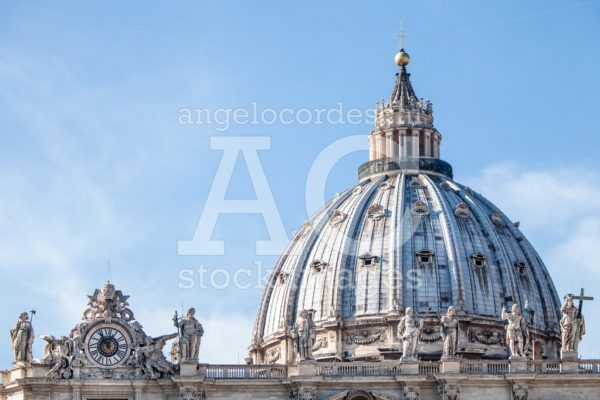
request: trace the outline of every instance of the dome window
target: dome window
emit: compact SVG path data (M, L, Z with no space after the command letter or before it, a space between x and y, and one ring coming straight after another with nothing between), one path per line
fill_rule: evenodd
M370 206L367 213L368 217L374 221L378 221L384 218L385 216L385 210L383 206L379 204L375 204Z
M417 252L417 261L418 265L421 269L426 267L431 268L433 265L433 260L434 254L431 250L427 249L423 249Z
M353 195L357 195L361 193L363 189L361 185L357 186L353 189L352 193Z
M490 217L493 223L498 226L504 226L504 223L501 214L498 212L493 212Z
M412 209L413 214L420 215L424 216L429 214L429 209L427 205L427 204L422 201L418 201L413 204Z
M528 265L523 261L519 261L515 263L515 266L521 275L525 275L526 269L527 271Z
M487 267L487 257L481 253L478 252L471 256L471 258L472 264L475 269L482 269L486 267Z
M321 272L327 265L327 263L322 260L318 260L318 259L311 262L310 267L316 271L317 272Z
M384 190L382 191L388 190L392 188L392 185L390 183L386 182L383 183L379 186L380 190Z
M330 216L329 221L330 225L334 227L338 227L343 223L346 218L346 214L338 210L334 210Z
M279 283L283 285L284 284L285 284L289 275L289 274L285 272L281 272L278 276Z
M458 218L462 218L464 219L469 218L470 214L470 210L468 206L464 203L461 203L456 206L454 213Z
M442 181L441 187L442 189L447 191L448 190L452 189L451 188L450 183L449 185L448 181L444 181L443 183Z
M361 261L361 265L365 267L368 267L377 265L377 256L376 256L369 252L368 252L358 256Z
M412 178L409 185L413 188L420 188L421 186L421 184L418 178L416 176Z
M299 231L298 233L299 237L303 238L306 237L312 228L312 222L308 221L306 221L302 226Z

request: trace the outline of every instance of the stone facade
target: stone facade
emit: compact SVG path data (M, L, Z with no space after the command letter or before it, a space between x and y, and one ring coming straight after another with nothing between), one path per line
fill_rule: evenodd
M75 400L110 399L151 400L155 399L186 400L217 399L305 399L324 400L328 399L437 400L495 399L502 400L561 400L566 399L597 400L600 392L600 361L578 361L576 372L561 372L562 361L526 362L525 370L512 371L513 367L510 361L479 361L419 362L415 369L399 362L375 362L327 363L310 361L286 366L210 365L199 364L190 375L177 374L168 378L154 380L139 378L98 377L85 379L50 379L46 377L50 367L37 365L15 367L3 372L0 399L47 400L71 399Z

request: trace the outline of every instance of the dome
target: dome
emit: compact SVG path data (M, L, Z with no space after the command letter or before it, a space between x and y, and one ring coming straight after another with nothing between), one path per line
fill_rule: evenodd
M424 359L435 359L441 356L443 346L438 319L451 306L456 306L460 315L459 355L471 358L506 358L505 323L499 318L503 307L509 308L516 303L521 305L529 327L529 350L551 357L556 355L559 336L560 305L558 296L544 263L514 222L484 196L453 180L451 165L439 159L440 134L433 126L432 104L417 99L403 65L389 102L377 106L377 123L369 137L371 160L360 167L358 184L331 199L316 215L311 216L297 232L275 265L269 284L264 293L255 324L250 352L254 363L293 363L293 328L301 312L308 309L318 329L312 355L318 360L396 359L402 355L396 327L407 306L413 308L423 327L417 354Z

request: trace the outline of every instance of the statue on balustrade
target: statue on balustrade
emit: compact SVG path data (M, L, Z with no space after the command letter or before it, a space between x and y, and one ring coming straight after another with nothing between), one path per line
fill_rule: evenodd
M302 310L299 321L297 321L292 334L293 338L297 361L313 360L312 350L316 340L316 327L312 318L311 312L308 310Z
M398 331L397 335L401 342L403 350L402 360L415 360L417 348L422 330L422 324L420 325L415 317L413 308L407 307L405 311L405 314L401 319L398 325Z
M457 315L457 308L454 306L450 306L446 314L441 317L441 333L443 341L443 358L447 358L456 356L458 344L459 322Z
M201 339L204 333L202 325L195 317L195 308L190 308L187 312L186 317L179 319L176 311L173 320L179 332L179 339L178 344L181 355L180 360L183 361L189 360L194 361L198 360L199 350L201 342Z
M510 359L517 359L525 357L525 350L528 344L529 334L526 322L522 314L520 306L514 302L511 309L511 312L507 312L506 307L502 307L501 319L508 321L508 325L506 327L506 338L510 353Z
M14 326L10 331L10 335L12 342L13 355L15 364L22 365L30 364L32 360L32 347L34 339L34 333L31 321L29 320L29 316L27 312L22 312L19 317ZM35 313L32 310L32 315Z
M571 294L567 294L564 298L565 302L561 308L562 316L560 322L562 342L561 353L564 354L571 352L577 353L578 349L578 345L585 333L585 322L583 316L578 308L574 304L574 296Z

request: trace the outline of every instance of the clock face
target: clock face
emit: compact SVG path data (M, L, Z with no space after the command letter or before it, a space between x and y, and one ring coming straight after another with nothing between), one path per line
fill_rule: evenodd
M98 366L103 367L115 367L123 364L127 359L131 351L129 336L124 329L117 325L113 324L103 324L91 330L86 339L85 351L89 359Z

